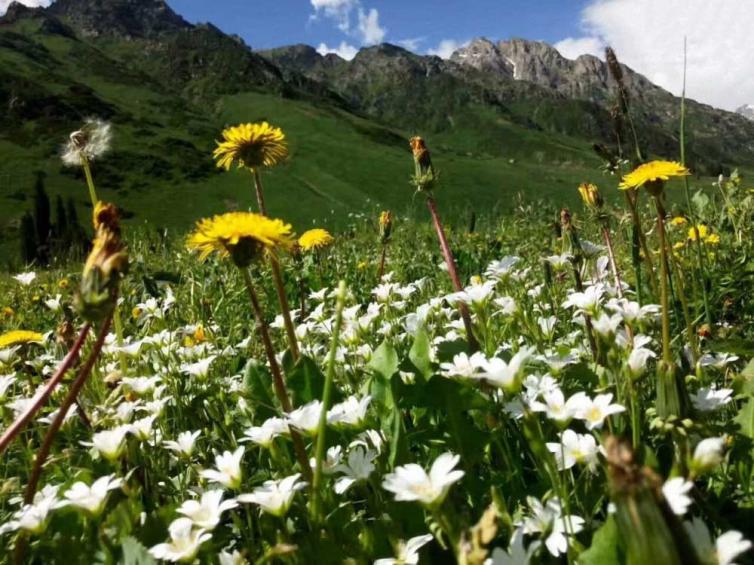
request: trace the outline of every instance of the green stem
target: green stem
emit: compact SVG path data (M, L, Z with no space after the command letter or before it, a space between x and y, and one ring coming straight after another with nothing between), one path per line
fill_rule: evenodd
M335 369L335 364L343 318L343 310L345 305L346 289L345 282L341 280L338 290L335 317L332 340L328 358L321 410L318 427L315 455L315 465L311 489L310 515L313 522L322 523L321 495L322 467L325 456L327 413L330 406Z
M97 195L93 179L89 162L85 155L83 153L80 155L82 168L84 172L86 181L88 188L91 201L93 209L95 209L99 199Z
M665 213L660 194L654 196L657 212L657 226L660 242L661 264L661 285L660 292L662 316L662 336L663 360L667 366L672 365L672 354L670 346L671 342L670 329L669 295L668 280L669 275L668 268L667 248L664 222L665 218Z
M282 372L276 358L275 352L269 335L269 331L248 269L240 268L241 273L249 296L256 321L258 331L263 343L273 379L274 390L284 412L289 413L293 410ZM295 453L301 468L301 473L307 480L311 480L311 471L302 438L296 430L292 429L290 431Z

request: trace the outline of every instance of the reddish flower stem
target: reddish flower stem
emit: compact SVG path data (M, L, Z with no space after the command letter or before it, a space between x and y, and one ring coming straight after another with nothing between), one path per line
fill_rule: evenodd
M83 326L75 343L61 363L42 391L33 403L11 425L3 434L0 438L0 454L2 454L19 433L23 430L26 425L44 405L67 372L74 364L85 341L91 327L88 323Z
M80 368L76 379L71 386L44 438L43 442L36 455L33 469L25 493L25 504L31 504L33 500L42 471L43 466L49 454L54 438L62 425L69 410L77 398L88 378L103 346L109 330L112 317L112 313L103 323L91 352L85 364Z
M463 288L458 275L454 258L446 237L437 209L435 201L432 196L427 196L427 203L440 244L441 248L451 281L456 292L462 292ZM470 349L473 351L479 351L479 345L473 332L473 328L469 312L467 305L459 301L458 306L465 328Z

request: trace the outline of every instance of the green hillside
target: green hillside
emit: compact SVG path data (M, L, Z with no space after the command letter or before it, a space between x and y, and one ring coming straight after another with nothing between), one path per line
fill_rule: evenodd
M251 203L249 177L242 173L225 174L215 170L211 157L213 142L225 124L266 119L285 129L291 146L291 161L266 175L271 213L285 217L301 228L320 222L336 227L346 214L380 206L405 211L413 202L408 177L412 169L407 138L418 131L389 128L349 112L325 98L263 91L190 97L112 54L128 52L116 43L98 45L83 40L47 17L28 17L0 27L0 95L7 103L10 111L0 117L0 225L2 229L1 253L5 260L14 255L19 216L31 208L31 189L37 170L45 173L49 195L73 195L85 216L88 199L78 172L64 168L58 157L59 147L86 116L97 116L113 121L115 136L113 151L93 168L102 197L118 202L127 212L131 222L184 230L199 216ZM442 179L441 205L447 209L467 208L471 193L478 210L509 206L515 193L522 191L539 197L560 192L567 202L576 183L596 176L597 162L586 142L529 129L509 122L489 108L471 106L456 118L459 126L429 138Z

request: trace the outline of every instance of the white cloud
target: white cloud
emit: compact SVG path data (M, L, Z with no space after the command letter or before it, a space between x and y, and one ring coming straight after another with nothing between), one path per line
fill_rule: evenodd
M661 86L676 94L680 94L683 82L683 44L685 35L688 41L688 62L687 93L690 98L727 109L754 102L754 58L750 56L751 31L754 27L754 2L747 0L591 0L582 13L585 36L563 40L570 56L578 54L577 46L587 52L600 43L611 45L615 49L620 60Z
M358 31L364 44L369 45L377 44L382 42L386 34L386 29L380 26L379 21L379 13L377 9L373 8L366 12L359 7L358 20Z
M52 0L15 0L27 6L32 7L45 7L49 6L52 2ZM5 14L8 8L13 1L14 0L0 0L0 15Z
M435 55L443 59L449 59L452 54L458 49L469 45L470 41L459 42L459 41L452 39L445 39L439 42L438 47L427 49L427 55Z
M335 20L339 29L345 33L350 30L350 16L351 12L358 2L358 0L309 0L316 13L310 17L315 20L320 14L324 14L328 18Z
M364 9L361 0L309 0L315 12L310 16L310 20L315 21L322 16L334 21L341 32L359 40L362 45L373 45L382 42L387 32L385 28L380 25L379 18L379 12L376 8Z
M589 54L597 56L604 60L604 51L606 46L603 40L597 37L592 37L570 38L570 37L555 43L554 47L565 57L571 59L575 59L579 56L585 54Z
M398 45L410 51L418 52L420 46L426 39L426 37L417 37L415 38L408 38L396 41Z
M320 43L316 50L322 55L325 55L331 53L335 54L346 60L349 60L353 59L359 50L355 47L343 41L342 41L338 47L331 48L324 43Z

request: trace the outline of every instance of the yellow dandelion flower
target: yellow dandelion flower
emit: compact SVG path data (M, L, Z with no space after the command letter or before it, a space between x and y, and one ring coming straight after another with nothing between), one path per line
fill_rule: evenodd
M705 242L708 244L713 245L718 245L720 242L720 236L717 234L711 234L706 238Z
M333 243L334 239L330 233L326 230L317 228L306 231L298 240L298 245L305 251L321 249L327 247Z
M206 341L206 334L204 328L202 324L198 324L192 336L195 343L202 343Z
M678 162L664 161L653 161L641 165L633 171L624 176L618 187L623 190L637 189L649 183L655 183L669 180L670 178L686 176L690 174L689 170Z
M688 231L688 239L692 241L697 241L697 236L702 240L706 240L710 234L709 229L705 224L701 224L696 226L692 226Z
M138 307L134 307L131 312L132 319L136 320L141 316L142 310Z
M605 203L597 186L591 183L583 183L578 186L578 191L585 205L590 209L595 210L601 208Z
M44 338L42 334L34 331L18 330L14 330L0 336L0 349L17 345L32 343L41 343Z
M235 162L239 168L256 169L262 166L272 167L288 157L288 151L285 136L281 129L271 126L267 121L255 124L249 123L225 129L222 133L223 141L218 141L213 154L219 168L230 169Z
M673 218L672 218L670 222L671 226L679 227L683 226L688 223L688 221L685 217L681 216L677 216Z
M58 281L58 287L61 289L66 289L70 286L70 281L66 278L64 278Z
M4 317L9 318L13 317L15 315L15 311L10 307L4 307L2 312Z
M188 249L199 253L200 259L204 262L213 251L222 257L230 256L237 266L246 267L265 250L273 251L279 248L287 249L292 245L291 226L278 219L271 219L259 214L248 212L231 212L199 221L194 232L190 235L187 241Z
M358 263L357 268L359 270L365 270L369 265L366 261L362 261Z
M673 247L676 251L685 247L685 242L678 242L673 245Z

